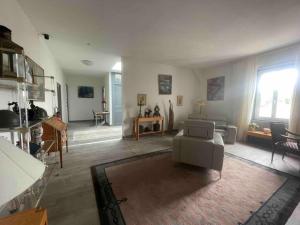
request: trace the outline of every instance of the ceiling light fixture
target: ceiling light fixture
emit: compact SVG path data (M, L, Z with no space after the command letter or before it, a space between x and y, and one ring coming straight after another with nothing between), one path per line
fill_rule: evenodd
M85 66L89 66L93 65L93 61L89 60L81 60L82 64L87 65Z

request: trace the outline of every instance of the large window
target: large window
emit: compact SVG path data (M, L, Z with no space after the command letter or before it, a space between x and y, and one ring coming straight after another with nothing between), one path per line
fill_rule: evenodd
M297 79L298 73L297 68L293 65L287 65L283 66L279 66L266 69L262 69L258 71L258 82L257 86L255 106L254 115L254 119L259 120L288 120L290 116L291 105L292 101L294 87Z

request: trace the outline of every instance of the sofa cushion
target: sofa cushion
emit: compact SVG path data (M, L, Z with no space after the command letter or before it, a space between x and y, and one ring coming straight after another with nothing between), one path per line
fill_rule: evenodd
M185 136L196 137L207 139L212 139L214 134L215 123L211 121L195 120L186 120L184 123L184 134Z

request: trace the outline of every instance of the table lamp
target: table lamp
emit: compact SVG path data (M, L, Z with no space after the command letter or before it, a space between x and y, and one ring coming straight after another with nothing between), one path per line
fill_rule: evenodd
M41 178L45 170L45 165L40 161L30 155L3 138L0 138L0 207L7 203L11 200L21 194L34 184L37 180Z
M199 108L199 113L201 116L202 112L202 107L206 105L206 102L204 100L198 99L197 101L196 99L196 104Z

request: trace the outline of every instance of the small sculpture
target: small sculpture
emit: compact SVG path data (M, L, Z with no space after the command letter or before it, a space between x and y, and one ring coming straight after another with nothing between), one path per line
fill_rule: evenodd
M156 105L154 109L153 117L154 116L155 117L159 117L160 115L160 109L158 105Z
M152 112L153 111L149 108L146 108L144 113L144 117L150 117Z
M168 131L171 132L173 131L174 121L174 116L173 105L170 99L169 101L169 105L170 103L169 110L169 120L168 127Z

